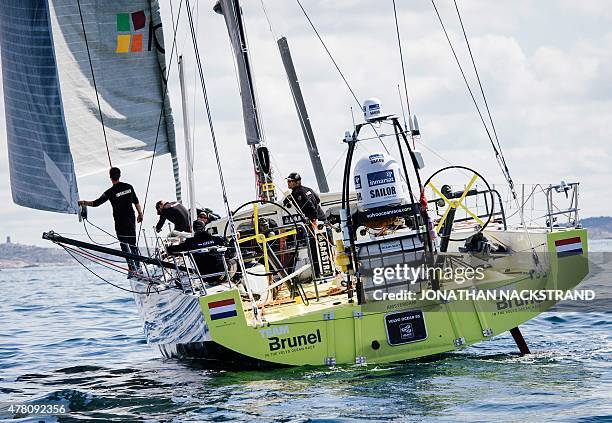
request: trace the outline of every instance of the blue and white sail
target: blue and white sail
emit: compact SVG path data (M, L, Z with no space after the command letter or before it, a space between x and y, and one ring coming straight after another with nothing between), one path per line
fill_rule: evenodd
M77 177L108 170L110 164L118 166L170 152L172 156L178 197L180 196L173 121L165 84L165 52L158 2L154 0L5 0L0 10L0 41L12 193L15 203L37 209L75 214L78 197Z

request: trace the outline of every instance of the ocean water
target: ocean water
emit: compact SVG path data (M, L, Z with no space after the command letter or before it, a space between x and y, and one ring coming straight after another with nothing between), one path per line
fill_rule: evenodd
M401 364L304 368L258 371L214 371L201 368L196 364L163 359L146 344L131 294L110 287L82 268L74 266L0 271L0 406L46 404L67 406L70 411L64 414L23 418L19 421L313 421L551 421L612 421L612 311L546 313L520 327L534 354L520 357L510 335L505 334L486 342L429 360ZM612 252L612 241L593 241L591 250ZM612 283L612 273L597 274L600 283ZM11 417L4 412L0 419Z

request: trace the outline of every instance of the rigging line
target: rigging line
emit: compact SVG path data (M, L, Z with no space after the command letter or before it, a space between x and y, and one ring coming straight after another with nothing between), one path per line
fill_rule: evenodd
M192 119L191 148L191 152L192 162L195 162L195 145L196 123L196 106L195 108L196 100L196 83L197 85L196 66L194 62L193 82L193 86L192 107ZM195 13L196 14L195 21L196 35L199 30L199 24L200 20L199 16L200 2L196 2ZM188 31L185 35L185 44L189 35ZM194 169L193 165L191 170L193 174Z
M456 0L454 0L454 4L471 60L476 77L478 82L485 107L487 111L492 130L493 131L499 152L498 162L499 162L505 177L509 185L511 193L517 205L522 225L526 228L524 214L524 204L520 205L515 189L514 184L507 165L497 133L484 90L477 68L475 61L467 35ZM537 260L535 256L535 251L528 233L527 234L534 255L534 259L537 265Z
M505 160L500 143L496 130L489 106L486 97L484 90L475 61L467 35L456 0L454 0L454 3L457 14L462 30L466 44L471 60L473 67L478 83L491 126L500 154L502 160L504 164L506 164Z
M81 256L90 260L91 262L99 264L112 270L121 273L125 275L129 273L129 269L127 268L114 263L123 263L125 266L125 261L113 260L108 260L104 258L94 254L86 251L82 248L76 248L65 246L65 249L69 250Z
M102 112L94 71L87 37L82 13L81 9L80 0L77 0L77 2L80 18L83 34L87 52L89 64L92 76L92 80L96 97L97 104L105 143L107 155L110 167L112 167L112 163L110 155L110 151Z
M157 148L162 119L164 115L165 103L168 91L168 78L165 78L165 84L157 127L156 136L151 161L145 194L145 198L142 209L146 211L146 207L152 174L153 167L157 151ZM182 7L183 1L181 0L179 4L179 7L177 15L176 26L173 20L173 41L169 60L167 68L167 75L170 75L176 44L176 35ZM138 247L138 245L142 231L143 222L140 222L136 244ZM162 73L162 81L164 81L164 76Z
M296 0L299 6L303 13L325 50L345 84L354 98L358 105L360 110L362 110L362 106L353 90L340 68L327 46L320 35L313 22L299 0ZM379 139L380 142L388 155L390 153L383 141ZM377 129L373 128L375 133L378 135Z
M172 4L172 0L169 1L169 3L171 16L171 20L174 24L174 13Z
M230 227L230 231L238 259L241 272L246 275L246 269L238 242L237 238L236 229L231 211L229 205L219 153L211 112L202 65L199 53L196 34L194 28L191 10L189 0L185 0L192 39L200 81L201 83L206 112L214 150L217 167L219 174L219 178L222 190L223 200L227 215L228 223ZM251 291L247 286L247 291L251 304L256 304ZM256 317L258 313L256 306L252 311Z
M88 267L82 262L70 251L63 244L55 243L61 247L76 261L83 267L95 276L107 284L126 292L142 295L149 295L145 292L136 291L124 288L109 281L104 278L96 273ZM169 290L174 288L169 287L160 290L156 290L157 293Z
M125 260L117 259L117 260L104 257L87 251L81 247L76 247L79 251L78 253L84 256L90 257L91 262L98 261L101 263L107 263L118 268L127 273L128 269L125 268L111 263L121 263L125 264L126 262Z
M194 74L193 83L194 87L192 101L192 120L190 121L192 126L190 147L191 159L190 170L192 175L194 174L195 164L195 148L196 116L196 110L195 106L196 100L196 92L195 88L196 84L196 73L194 68ZM195 30L197 35L199 28L199 18L200 2L197 2L195 8ZM185 36L185 44L189 35L188 31ZM195 197L195 191L194 194Z
M514 187L514 183L510 175L509 170L503 157L497 148L487 125L470 86L454 48L440 14L437 8L434 0L431 0L434 9L459 68L468 90L482 122L492 147L495 153L496 159L504 176L509 184L511 193L515 201L520 208L519 201ZM541 265L525 223L524 214L521 208L520 218L522 226L523 224L525 234L531 247L533 260L538 271L542 270Z
M533 198L538 187L540 187L540 188L543 194L545 192L544 191L540 184L536 184L532 189L530 193L526 198L523 203L519 205L517 203L517 209L508 216L506 218L507 220L513 217L518 213L520 213L520 210L524 208L527 203ZM506 200L506 203L510 203L510 207L511 209L512 203L513 202Z
M348 147L346 147L342 153L340 155L333 165L328 171L325 176L327 177L330 176L333 171L341 160L345 155L348 149Z
M361 104L358 99L355 93L348 82L338 65L330 51L320 35L314 24L299 0L295 0L298 4L309 23L318 38L337 70L355 100L361 109Z
M88 219L83 219L84 223L85 221L88 223L93 226L97 229L114 239L118 241L118 239L116 236L100 227L94 224Z
M129 275L131 271L127 268L114 263L122 263L125 265L125 260L116 260L105 258L88 251L81 247L72 248L74 247L65 246L68 250L72 251L82 257L87 259L93 263L101 266L113 271L120 273L124 275ZM146 280L150 283L161 283L161 278L156 279L152 277L139 274L138 276L139 280Z
M411 116L411 111L408 94L406 77L405 68L402 49L398 21L397 13L396 8L396 4L395 0L392 0L397 38L399 50L403 80L405 94L408 113L409 119Z
M408 130L408 126L407 124L405 111L402 99L401 91L400 86L401 85L397 84L398 94L400 102L401 110L402 108L402 113L404 124L404 130L406 131ZM414 138L413 141L413 148L415 147L414 142Z
M278 44L277 44L279 39L274 30L266 8L264 2L264 0L260 0L261 6L268 24L270 33L272 34L273 41L277 48L277 50L282 62L282 57ZM290 86L290 90L291 94L293 100L296 105L296 110L300 121L303 127L305 127L305 119L300 110L298 106L297 108L297 103L295 94L291 88L291 82L289 79L289 75L285 72L286 78ZM308 152L310 152L314 143L314 140L312 140L307 132L303 132L306 139Z
M458 66L469 93L476 108L478 114L482 122L487 135L490 141L497 159L500 160L500 154L494 142L476 99L462 67L449 35L444 24L440 14L437 8L434 0L430 0L433 6L437 16L450 47L453 55ZM503 167L501 171L505 174Z
M261 6L268 24L270 32L272 36L274 44L278 47L277 43L279 39L274 30L266 8L264 2L264 0L260 0ZM304 133L306 140L309 153L312 149L313 144L315 144L315 140L311 139L309 134L306 130ZM305 127L305 118L302 113L299 107L296 106L296 110L300 121L303 127ZM290 86L290 90L293 101L297 105L296 97L295 94L291 88L291 81L289 81L289 75L285 72L286 78ZM279 166L275 163L275 168L280 170ZM341 156L334 166L334 168L342 157ZM327 177L331 172L331 169L325 176ZM271 152L270 155L274 161L274 157ZM277 48L280 57L280 50ZM282 55L281 60L282 62Z
M125 264L125 260L115 260L103 257L95 254L89 251L82 247L73 247L61 244L65 250L69 250L82 257L87 259L93 263L97 264L101 266L125 275L130 273L129 269L125 267L113 263L121 263ZM155 282L160 283L162 279L155 279L149 276L139 275L139 280L147 280L151 283Z
M261 145L266 145L266 140L262 112L259 107L260 105L259 98L253 71L254 65L249 54L249 44L247 36L246 24L239 1L237 0L232 2L236 9L234 15L234 23L240 34L244 37L242 41L241 48L243 57L246 64L245 68L252 96L252 106L255 112L255 121L258 128Z
M278 38L273 29L273 27L270 19L268 15L267 10L264 4L264 0L260 0L261 5L267 22L269 27L270 32L273 36L275 43Z
M94 253L89 250L87 250L83 247L69 247L67 248L72 248L73 250L78 249L81 253L82 251L82 255L87 255L91 257L94 257L102 261L104 261L116 263L125 263L125 260L119 259L113 259L97 254ZM122 268L122 269L127 270L126 268ZM105 253L101 253L99 254L103 254Z
M115 244L118 241L113 241L109 243L99 243L94 240L89 233L89 232L86 225L86 219L83 219L83 224L85 232L90 241L95 244L100 245L107 246Z

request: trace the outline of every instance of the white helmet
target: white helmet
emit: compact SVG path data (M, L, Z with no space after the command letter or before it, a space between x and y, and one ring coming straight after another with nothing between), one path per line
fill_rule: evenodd
M368 98L363 103L363 111L365 120L369 122L373 121L383 116L382 112L382 108L380 100L376 98Z

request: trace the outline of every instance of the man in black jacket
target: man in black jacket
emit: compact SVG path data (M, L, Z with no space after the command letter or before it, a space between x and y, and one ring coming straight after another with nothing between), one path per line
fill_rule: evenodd
M109 170L109 175L113 186L107 190L97 199L93 201L79 200L78 205L83 206L97 207L109 200L111 202L117 238L120 242L121 249L125 252L136 254L140 254L136 244L136 222L140 223L143 219L143 213L134 189L131 185L124 182L120 182L121 172L119 168L113 167ZM139 263L126 259L131 272L137 271L139 267ZM133 206L136 208L138 215L135 219Z
M301 184L301 176L296 172L291 172L287 178L287 185L292 191L291 195L302 212L311 222L315 226L318 220L325 221L325 215L320 205L320 198L312 189Z
M199 272L205 282L213 284L227 280L225 274L214 276L209 276L218 273L224 273L225 270L224 261L227 260L227 269L231 277L236 272L237 266L237 262L234 258L235 254L235 249L231 247L225 253L214 250L207 252L194 252L193 257L196 263ZM167 251L172 254L176 254L181 252L190 251L212 247L227 246L227 240L218 236L213 236L204 230L195 232L192 237L177 245L172 245L167 247Z
M202 232L205 231L205 228L209 220L208 214L204 211L200 211L197 218L193 223L193 229L194 233Z
M191 232L189 213L183 205L177 202L166 202L163 200L159 200L156 204L157 213L160 217L156 227L157 232L161 231L166 219L173 223L175 231L186 232Z

